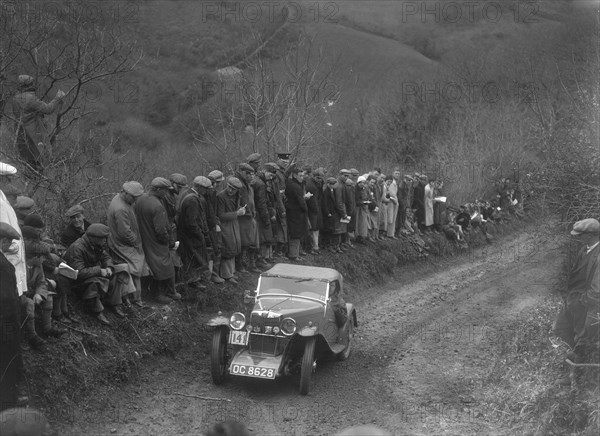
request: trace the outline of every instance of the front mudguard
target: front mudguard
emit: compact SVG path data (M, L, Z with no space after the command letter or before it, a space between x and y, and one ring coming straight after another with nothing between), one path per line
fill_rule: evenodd
M358 327L358 325L356 311L352 303L346 303L347 313L349 317L352 317L353 321L354 327Z
M307 337L316 336L318 333L318 327L316 326L306 326L302 328L298 331L298 335L303 337Z
M227 329L228 332L230 328L229 325L229 319L221 315L218 315L218 316L210 319L205 325L207 331L213 331L217 328L219 328L223 327Z

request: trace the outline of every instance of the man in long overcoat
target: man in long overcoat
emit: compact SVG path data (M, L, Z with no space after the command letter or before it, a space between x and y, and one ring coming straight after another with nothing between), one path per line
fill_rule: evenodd
M236 284L237 280L235 275L236 269L235 258L241 254L241 238L238 218L246 213L246 207L239 202L241 202L239 192L242 188L242 182L235 177L229 177L225 189L217 194L217 216L221 224L221 261L219 275L228 282Z
M255 173L253 168L248 163L241 163L236 173L236 177L242 184L240 191L240 199L242 206L246 206L245 214L238 218L239 223L242 248L242 252L237 259L236 269L240 272L250 271L259 273L262 271L257 268L256 263L259 246L259 241L258 228L256 220L256 213L254 191L252 187L252 182ZM247 255L248 261L248 267L246 270L244 263L244 259Z
M222 172L218 170L212 170L207 177L211 182L211 186L204 195L208 205L207 220L209 227L212 249L209 253L209 269L211 273L211 280L213 283L220 284L224 283L224 279L219 275L221 256L221 223L217 213L217 195L222 189L221 187L225 179Z
M414 190L412 208L415 209L415 221L418 227L421 231L424 230L425 214L425 193L426 175L424 179L423 176L419 175L419 183L415 186Z
M172 299L179 300L181 296L175 289L175 274L173 262L170 251L172 241L170 236L171 225L164 202L171 185L169 181L161 177L156 177L151 183L151 188L149 192L139 197L135 204L135 212L142 240L142 244L146 261L152 273L153 278L151 286L157 293L157 301L162 304L168 304Z
M269 205L269 199L267 195L267 186L264 172L260 170L261 161L261 155L257 153L253 153L247 159L247 163L254 169L255 173L251 183L252 188L254 192L254 200L256 211L256 219L258 230L260 251L258 254L257 267L268 267L271 265L265 260L271 257L270 253L273 240L273 232L271 216L271 210L273 210L273 204Z
M139 182L131 181L123 183L122 191L113 197L107 212L107 223L110 230L108 241L109 252L115 264L126 264L136 291L128 295L129 301L137 307L142 307L141 290L141 277L148 275L139 227L134 207L135 202L144 192L143 186Z
M305 200L313 195L305 192L303 183L305 172L295 165L291 170L291 177L287 180L285 193L286 199L286 212L288 223L288 233L289 237L288 258L291 260L298 260L299 256L301 239L308 235L308 208Z
M342 236L347 234L347 224L351 218L347 213L346 204L346 181L350 173L347 169L342 169L337 180L335 185L333 187L335 210L333 217L334 224L333 237L333 244L336 251L343 252L341 245Z
M275 175L267 184L270 188L275 201L274 200L275 210L275 219L272 223L272 229L274 242L273 257L278 257L284 255L287 249L287 220L283 197L285 190L285 176L278 164L270 162L264 165L266 171L267 171ZM280 183L281 178L283 181L283 187Z
M305 186L306 192L313 195L306 201L308 209L309 229L311 240L312 250L312 254L319 254L319 233L323 226L323 217L321 212L321 208L323 192L323 184L325 175L322 170L317 169L306 179Z
M179 248L184 268L184 275L189 283L198 282L209 278L208 257L208 249L211 245L210 234L207 218L208 204L203 196L212 185L209 179L203 176L198 176L194 179L192 188L188 191L181 203L181 209L178 217L177 228L178 238L181 244Z

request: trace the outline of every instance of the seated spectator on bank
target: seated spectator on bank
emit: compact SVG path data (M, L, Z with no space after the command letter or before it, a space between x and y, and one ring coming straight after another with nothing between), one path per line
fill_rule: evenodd
M61 233L61 243L68 248L75 241L82 236L90 225L90 222L85 219L84 213L84 209L79 203L66 210L65 217L69 220L68 224Z
M455 222L460 226L463 232L465 232L469 231L470 223L471 219L466 205L462 205L460 206L459 207L459 212L456 216L455 218Z
M453 242L458 245L465 245L464 234L461 226L456 223L457 213L450 211L448 214L448 222L442 226L442 230L446 237Z
M52 297L52 318L63 323L68 323L77 322L77 318L69 312L68 305L68 300L71 288L71 280L59 271L59 266L64 260L57 254L53 252L54 246L45 242L42 238L42 233L46 225L40 215L33 213L26 217L22 230L25 244L26 258L39 258L42 264L44 274L49 284L49 290L56 293Z
M23 226L22 230L26 243L27 282L28 290L24 295L32 300L35 307L41 309L41 331L43 336L52 336L57 337L66 334L67 330L52 325L53 296L56 294L50 287L43 270L42 261L42 256L33 249L27 250L27 239L33 236L39 240L39 230L29 226ZM39 343L34 337L36 334L34 324L35 314L31 312L31 304L27 301L26 304L22 304L22 315L27 324L27 332L30 342Z
M483 219L482 215L479 210L479 207L475 204L469 204L469 211L471 219L470 222L472 228L480 230L485 237L487 242L491 242L493 238L487 231L487 222Z
M111 306L114 312L120 317L125 317L125 313L121 310L122 300L121 289L111 284L111 278L114 274L114 268L112 260L105 248L109 234L109 228L103 224L95 223L90 225L83 236L71 244L67 250L65 257L69 266L78 271L78 275L73 287L75 291L80 293L83 300L99 322L105 325L111 324L104 314L104 306L102 301Z

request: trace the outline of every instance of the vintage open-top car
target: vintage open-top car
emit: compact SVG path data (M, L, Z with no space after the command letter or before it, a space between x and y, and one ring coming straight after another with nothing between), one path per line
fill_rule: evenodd
M266 379L274 379L280 376L300 373L300 394L307 394L310 387L311 377L316 368L317 359L336 357L340 360L348 359L352 348L354 328L357 324L356 312L352 304L343 301L343 277L337 270L326 268L286 264L277 264L260 275L256 291L246 297L254 304L250 314L235 312L229 318L220 314L208 322L207 327L213 330L211 353L211 373L214 384L222 384L227 374Z

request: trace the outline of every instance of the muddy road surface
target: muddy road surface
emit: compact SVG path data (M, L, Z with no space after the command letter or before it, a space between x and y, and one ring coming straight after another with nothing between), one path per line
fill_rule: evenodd
M208 348L201 346L171 358L164 357L141 366L138 380L108 392L109 402L85 404L58 428L62 435L134 435L201 434L214 423L227 419L243 421L255 435L329 435L351 425L373 424L396 434L512 434L501 415L481 401L483 389L487 389L495 366L501 362L503 346L510 341L547 339L518 337L521 333L508 327L549 294L558 279L563 258L557 239L552 234L530 230L451 260L435 259L402 269L393 283L370 289L352 289L351 299L357 307L359 326L355 332L355 347L349 360L342 362L318 362L310 393L302 397L298 392L298 376L272 381L231 378L222 386L214 386L210 378Z

